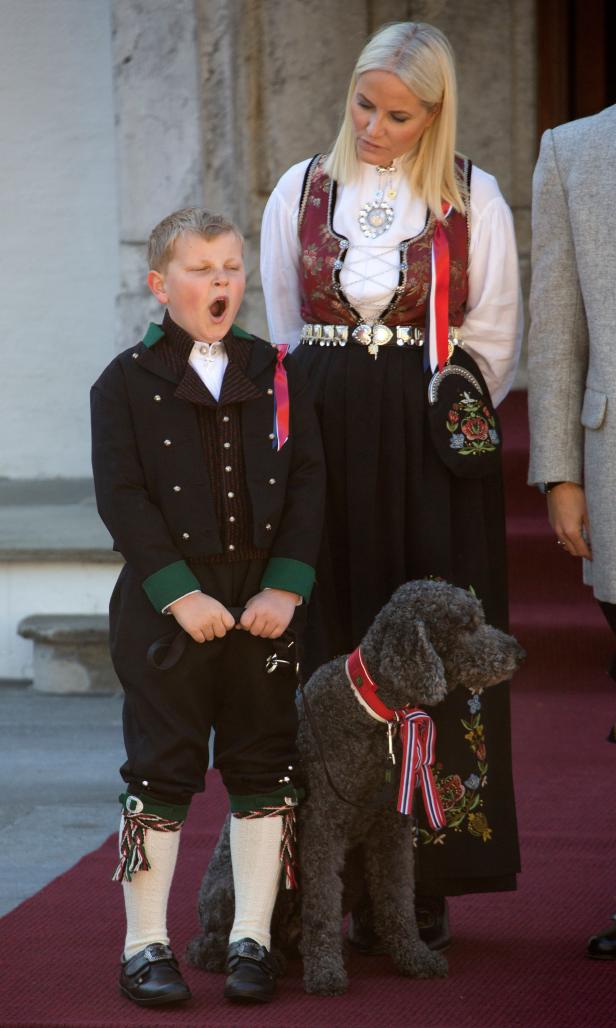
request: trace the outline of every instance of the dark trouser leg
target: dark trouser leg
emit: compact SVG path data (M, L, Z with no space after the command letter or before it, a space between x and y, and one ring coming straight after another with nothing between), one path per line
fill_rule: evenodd
M614 635L616 636L616 604L605 602L607 601L598 601L601 609ZM612 679L616 681L616 655L615 653L609 667L609 673Z

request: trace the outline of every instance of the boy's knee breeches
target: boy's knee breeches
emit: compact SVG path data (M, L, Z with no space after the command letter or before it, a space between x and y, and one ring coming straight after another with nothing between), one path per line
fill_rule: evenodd
M222 639L198 644L188 637L182 656L172 668L162 671L148 663L147 654L152 642L178 628L174 620L160 615L144 601L138 614L115 630L112 605L112 657L125 692L123 719L127 760L120 771L131 794L177 805L188 804L193 794L202 791L209 760L210 729L214 728L214 761L231 796L232 809L246 809L246 797L279 797L300 786L296 749L297 713L295 704L297 647L292 631L275 640L262 639L235 628Z

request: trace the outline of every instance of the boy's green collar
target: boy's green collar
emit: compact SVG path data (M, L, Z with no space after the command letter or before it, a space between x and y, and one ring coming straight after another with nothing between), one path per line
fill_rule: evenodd
M164 332L161 326L154 323L150 323L143 338L143 343L146 348L151 348L158 340L164 336Z
M160 324L150 323L146 332L143 338L143 344L148 349L152 347L165 334ZM247 332L234 323L231 329L234 335L241 338L251 339L254 338L251 334Z

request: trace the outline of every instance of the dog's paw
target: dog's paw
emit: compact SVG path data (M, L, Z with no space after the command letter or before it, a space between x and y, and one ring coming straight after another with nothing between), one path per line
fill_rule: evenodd
M344 968L331 968L320 966L315 971L305 970L304 975L304 988L307 993L328 996L335 996L344 994L347 990L348 986L348 977Z
M219 973L225 970L227 951L227 943L219 939L201 935L195 937L188 945L185 953L186 961L193 966L209 972Z
M448 973L448 963L446 958L440 953L430 950L423 942L419 941L416 947L394 958L396 967L400 974L410 977L419 978L446 977Z

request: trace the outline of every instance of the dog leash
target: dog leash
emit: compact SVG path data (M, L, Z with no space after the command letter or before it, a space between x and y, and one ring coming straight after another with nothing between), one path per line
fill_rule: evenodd
M325 755L321 736L312 713L302 681L298 676L299 689L304 705L308 722L310 726L328 784L338 799L347 804L361 810L375 810L384 806L395 798L395 787L393 783L387 782L370 803L359 803L343 795L339 790L333 780Z
M190 637L184 629L180 628L172 632L168 633L154 641L148 648L146 657L148 665L160 671L167 671L178 663L184 654ZM244 610L243 607L226 607L237 625Z

